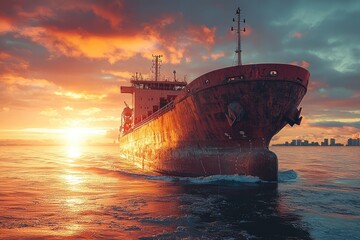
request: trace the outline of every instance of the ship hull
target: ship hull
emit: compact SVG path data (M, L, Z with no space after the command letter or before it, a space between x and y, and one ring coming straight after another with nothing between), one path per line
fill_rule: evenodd
M256 176L266 181L277 181L278 161L276 155L268 149L271 138L287 124L299 120L299 112L297 108L306 92L309 75L306 70L295 66L276 64L264 64L262 65L250 65L221 69L204 75L195 80L177 97L173 103L160 111L141 124L119 138L120 152L137 165L144 169L171 175L186 176L231 175L235 174ZM276 68L276 77L264 74L275 70Z

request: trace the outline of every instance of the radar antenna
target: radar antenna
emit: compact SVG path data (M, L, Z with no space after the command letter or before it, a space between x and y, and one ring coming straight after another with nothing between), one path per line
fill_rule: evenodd
M237 36L237 48L235 52L237 55L237 63L239 66L242 65L241 52L242 52L241 47L241 32L245 32L245 28L241 29L240 28L240 22L245 23L245 19L241 19L240 16L241 9L238 7L236 12L237 18L237 28L231 27L231 31L232 31L236 30ZM235 22L235 18L233 18L233 22Z
M162 55L152 55L153 59L153 70L155 81L159 81L158 80L160 76L160 66L162 61L161 60Z

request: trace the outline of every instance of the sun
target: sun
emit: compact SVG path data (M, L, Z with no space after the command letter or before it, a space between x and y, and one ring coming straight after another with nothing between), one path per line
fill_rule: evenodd
M64 130L65 140L69 146L77 146L85 144L87 141L96 136L103 135L105 135L106 131L104 130L95 129L91 128L68 128Z
M65 129L65 133L67 144L71 146L78 145L79 145L83 143L86 137L84 130L83 130L80 128L67 128L69 129Z

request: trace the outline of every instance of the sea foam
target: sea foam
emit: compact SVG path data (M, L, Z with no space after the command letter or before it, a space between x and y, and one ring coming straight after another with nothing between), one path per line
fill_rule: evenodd
M146 176L146 179L153 180L160 180L168 182L177 182L193 184L209 184L230 183L238 182L245 183L259 183L261 180L257 177L250 176L236 175L211 175L213 176L201 177L185 177L163 176Z
M284 182L295 181L298 177L297 173L293 170L287 170L285 171L279 171L278 176L278 182Z

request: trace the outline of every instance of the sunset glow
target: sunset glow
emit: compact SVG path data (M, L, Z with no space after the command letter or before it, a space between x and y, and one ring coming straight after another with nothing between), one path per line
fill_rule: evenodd
M151 77L151 54L162 54L161 79L172 79L172 70L176 70L178 79L190 81L206 72L234 64L236 38L230 30L237 2L220 3L216 1L188 3L161 2L161 8L152 7L151 3L132 1L77 2L65 1L61 4L52 1L29 2L1 1L0 8L0 145L33 144L107 144L116 142L122 109L125 101L131 104L131 97L119 93L119 85L128 85L131 77L136 71ZM302 103L304 119L300 127L286 128L273 138L275 143L298 138L319 141L325 138L335 138L344 143L351 137L360 137L359 93L360 89L359 61L355 53L359 51L357 28L354 22L360 9L359 4L352 3L345 6L339 3L333 3L327 7L328 11L322 11L321 4L314 6L311 12L305 4L288 6L286 15L278 14L279 3L263 3L262 9L249 1L242 4L246 31L242 32L243 64L269 62L288 63L304 67L311 73L309 89ZM336 35L326 29L336 29ZM333 17L340 9L342 14Z
M66 128L68 129L64 129L62 133L65 135L66 141L69 144L67 145L74 146L81 145L85 141L90 139L91 138L95 138L101 136L102 136L107 132L104 130L95 129L85 128Z

